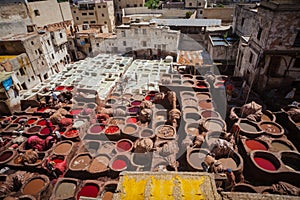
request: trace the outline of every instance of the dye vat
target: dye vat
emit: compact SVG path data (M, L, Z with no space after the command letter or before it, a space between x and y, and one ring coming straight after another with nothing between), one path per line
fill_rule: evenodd
M237 164L233 158L220 158L222 159L218 159L222 164L225 169L229 168L234 169L235 169L237 168Z
M201 119L201 116L197 113L185 113L184 118L186 121L190 121L193 122L197 121Z
M294 150L288 143L282 140L274 140L271 142L272 150L275 151L281 151L290 150Z
M136 117L129 117L126 119L126 123L131 124L136 124L138 120L138 118Z
M35 195L33 196L37 195L42 192L42 191L45 187L46 185L46 181L44 179L40 178L34 178L30 180L26 183L25 184L22 189L22 193L26 195Z
M182 99L193 98L194 98L194 92L181 92L181 95Z
M194 85L194 81L189 80L185 80L184 82L183 80L183 85L187 86L191 86L190 87Z
M54 147L53 152L54 154L61 155L67 155L69 154L71 150L73 145L72 142L68 141L63 142L59 143Z
M11 124L7 126L4 130L4 132L13 133L11 132L17 131L20 127L20 125L15 123L16 124Z
M128 135L132 135L136 133L138 129L137 125L133 124L127 124L123 127L122 132L123 133Z
M202 165L201 165L205 158L208 153L209 152L203 149L197 148L194 149L188 153L187 154L187 161L191 168L192 166L192 169L197 170L203 170L203 169Z
M265 133L270 134L274 136L279 136L283 135L283 128L278 124L274 122L261 122L259 125L260 129L265 132Z
M72 109L70 112L70 114L76 116L80 114L82 110L83 109Z
M16 123L23 122L28 119L26 118L28 117L17 117L19 118L15 119L13 123Z
M187 124L186 129L186 133L189 135L193 136L197 136L201 134L201 131L198 123L190 123L192 124Z
M118 172L126 170L129 170L130 166L130 161L128 157L124 155L118 155L111 159L111 160L109 165L112 170Z
M14 157L16 153L14 151L10 150L5 150L7 151L2 151L4 152L0 153L0 165L1 163L3 164L8 162Z
M124 139L120 140L116 143L116 150L119 152L128 152L132 150L133 144L130 140Z
M105 126L104 125L96 124L94 125L92 125L89 130L90 133L95 134L99 134L104 130Z
M52 127L45 127L40 130L39 134L42 135L48 135L52 133L54 133L56 127L54 126L50 126Z
M209 118L204 122L203 127L208 131L221 131L226 129L226 126L224 121L220 119L214 118Z
M158 121L162 121L167 120L167 111L157 111L154 116L155 116L154 119L154 120Z
M251 121L245 120L240 120L238 124L240 131L241 134L244 134L250 137L256 136L262 134L262 132L256 123Z
M102 200L112 200L113 198L113 193L109 191L108 191L104 192L104 193L102 197Z
M92 161L88 171L91 173L100 173L108 170L108 165L109 161L108 157L100 155L100 156L95 157Z
M31 125L36 122L38 118L29 118L27 122L28 125Z
M109 123L111 125L117 125L115 126L120 125L124 125L125 123L125 118L117 117L113 117L115 118L110 118ZM133 120L132 122L133 124L135 119L137 122L137 118L133 119L131 120Z
M209 93L196 93L196 98L197 96L198 101L205 100L209 99L211 97Z
M268 115L264 114L263 114L261 118L262 121L272 121L270 117Z
M219 116L219 114L217 112L209 110L204 110L202 111L201 111L200 115L204 118L211 118L209 117L218 118Z
M254 150L268 150L267 144L259 140L249 139L248 138L245 142L245 144L251 151Z
M237 184L233 187L232 191L236 192L240 192L253 193L257 193L257 192L252 185L247 184L243 183L239 183Z
M81 154L73 158L70 165L70 169L73 170L83 170L85 169L90 165L91 161L92 160L90 155L88 154Z
M197 106L197 100L193 98L188 98L183 100L183 105L188 105Z
M196 86L197 88L202 89L207 89L208 87L208 85L203 81L197 81Z
M256 150L258 151L253 151L251 157L252 157L252 161L258 166L264 170L271 171L277 171L280 167L280 161L272 154L264 151Z
M140 133L140 137L143 138L149 138L147 137L151 138L155 136L154 132L150 129L142 129Z
M130 115L135 115L139 112L140 108L138 107L131 107L129 108L128 109L128 113L132 114Z
M42 126L46 126L47 124L47 120L43 119L41 121L40 119L37 123L37 125ZM48 121L48 126L52 126L52 122Z
M155 130L156 135L160 138L163 139L174 139L176 136L176 132L174 128L174 127L167 125L162 125L158 126Z
M140 106L141 102L141 101L136 100L130 103L132 107L133 106Z
M55 91L61 91L65 89L67 87L63 86L57 86L55 89Z
M281 160L285 166L287 168L292 171L295 171L300 172L300 154L295 152L282 152L281 155Z
M90 183L85 185L80 189L80 190L77 195L77 199L79 200L81 196L82 197L92 197L94 198L98 196L99 190L99 186L95 184Z
M51 107L39 107L37 110L37 112L43 112Z
M187 113L198 113L198 108L195 106L185 106L182 110Z
M117 126L110 126L106 128L105 133L105 134L109 135L113 134L117 134L119 131L119 127Z
M198 104L201 109L209 110L213 109L213 104L211 100L203 100L199 101L199 104Z
M41 126L32 126L31 128L27 129L26 133L30 134L34 134L40 132L41 128Z
M55 191L55 199L69 199L74 198L76 189L77 186L75 181L67 180L61 180L57 185Z
M63 136L67 138L74 138L78 136L78 130L73 128L71 129L70 129L64 132Z

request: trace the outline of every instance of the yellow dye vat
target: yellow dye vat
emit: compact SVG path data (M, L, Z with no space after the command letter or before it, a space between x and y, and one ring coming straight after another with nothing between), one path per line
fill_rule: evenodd
M129 178L126 176L125 175L123 184L124 194L122 194L121 199L126 200L133 200L133 199L137 200L141 199L142 200L144 199L144 195L146 184L148 180L146 179L137 181L135 178Z
M202 192L200 186L204 183L205 179L205 177L201 177L200 179L184 178L182 178L178 176L176 176L176 178L180 183L181 192L182 196L182 199L189 200L195 199L200 200L204 200L205 198L205 197Z

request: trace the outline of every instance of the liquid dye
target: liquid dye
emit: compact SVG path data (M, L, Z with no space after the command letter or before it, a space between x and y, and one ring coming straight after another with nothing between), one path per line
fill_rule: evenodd
M270 161L264 158L259 157L255 157L254 160L256 163L257 164L262 168L266 170L275 171L276 171L276 168L274 164Z
M246 140L246 141L245 143L248 148L252 150L267 150L267 147L262 143L256 140Z

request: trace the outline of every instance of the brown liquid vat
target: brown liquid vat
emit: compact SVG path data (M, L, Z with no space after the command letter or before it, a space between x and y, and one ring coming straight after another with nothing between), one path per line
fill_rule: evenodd
M106 155L104 155L100 154L93 158L93 159L88 169L88 172L95 175L96 174L101 174L106 173L109 169L108 165L109 165L110 158Z
M38 198L43 198L43 194L44 194L50 191L45 191L48 189L50 182L48 177L44 175L40 175L27 179L24 184L21 188L21 193L25 195L30 195L34 196Z
M181 99L194 98L195 98L195 93L190 91L181 91L180 93Z
M92 158L90 154L88 153L83 153L76 155L71 161L69 165L69 169L73 171L85 171L89 167L92 160Z
M0 165L6 164L7 163L14 158L17 154L17 152L13 150L6 150L0 153Z
M280 137L284 134L284 130L280 125L275 122L267 121L261 121L258 125L261 130L266 134L271 136L272 137Z
M79 181L77 179L69 178L59 178L53 190L52 197L51 195L50 200L65 199L71 199L75 197L76 192L79 185Z
M198 113L199 111L199 110L198 106L185 105L184 107L183 105L182 111L192 113Z
M123 134L121 134L123 138L126 138L132 140L136 140L134 139L138 138L139 127L135 124L127 124L122 128L122 132L121 133Z
M201 117L204 118L212 118L210 117L215 118L221 118L219 113L215 111L211 110L201 110L200 113Z
M249 184L243 183L239 183L237 184L233 187L232 191L236 192L240 192L253 193L258 193L258 192L255 188L255 187Z
M214 105L212 100L210 99L206 99L208 100L202 100L198 101L198 104L201 109L208 110L214 110Z
M188 150L187 148L186 156L187 162L191 171L203 171L202 163L209 152L208 150L201 148L189 148Z
M71 141L64 141L57 143L53 148L53 153L57 155L69 155L71 152L74 146L74 143Z
M185 133L190 136L197 136L201 134L202 134L202 130L200 124L198 123L187 123L185 126Z
M2 133L7 134L13 134L13 132L18 130L21 126L20 124L16 123L12 123L10 124L5 128L3 129Z

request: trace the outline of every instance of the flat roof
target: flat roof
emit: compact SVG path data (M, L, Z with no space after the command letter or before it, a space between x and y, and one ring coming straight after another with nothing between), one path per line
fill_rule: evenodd
M221 26L221 19L153 19L149 22L153 22L159 24L157 25L175 26L190 26L195 27L212 26Z
M9 60L14 58L18 56L16 55L0 55L0 62L4 61L5 60Z

